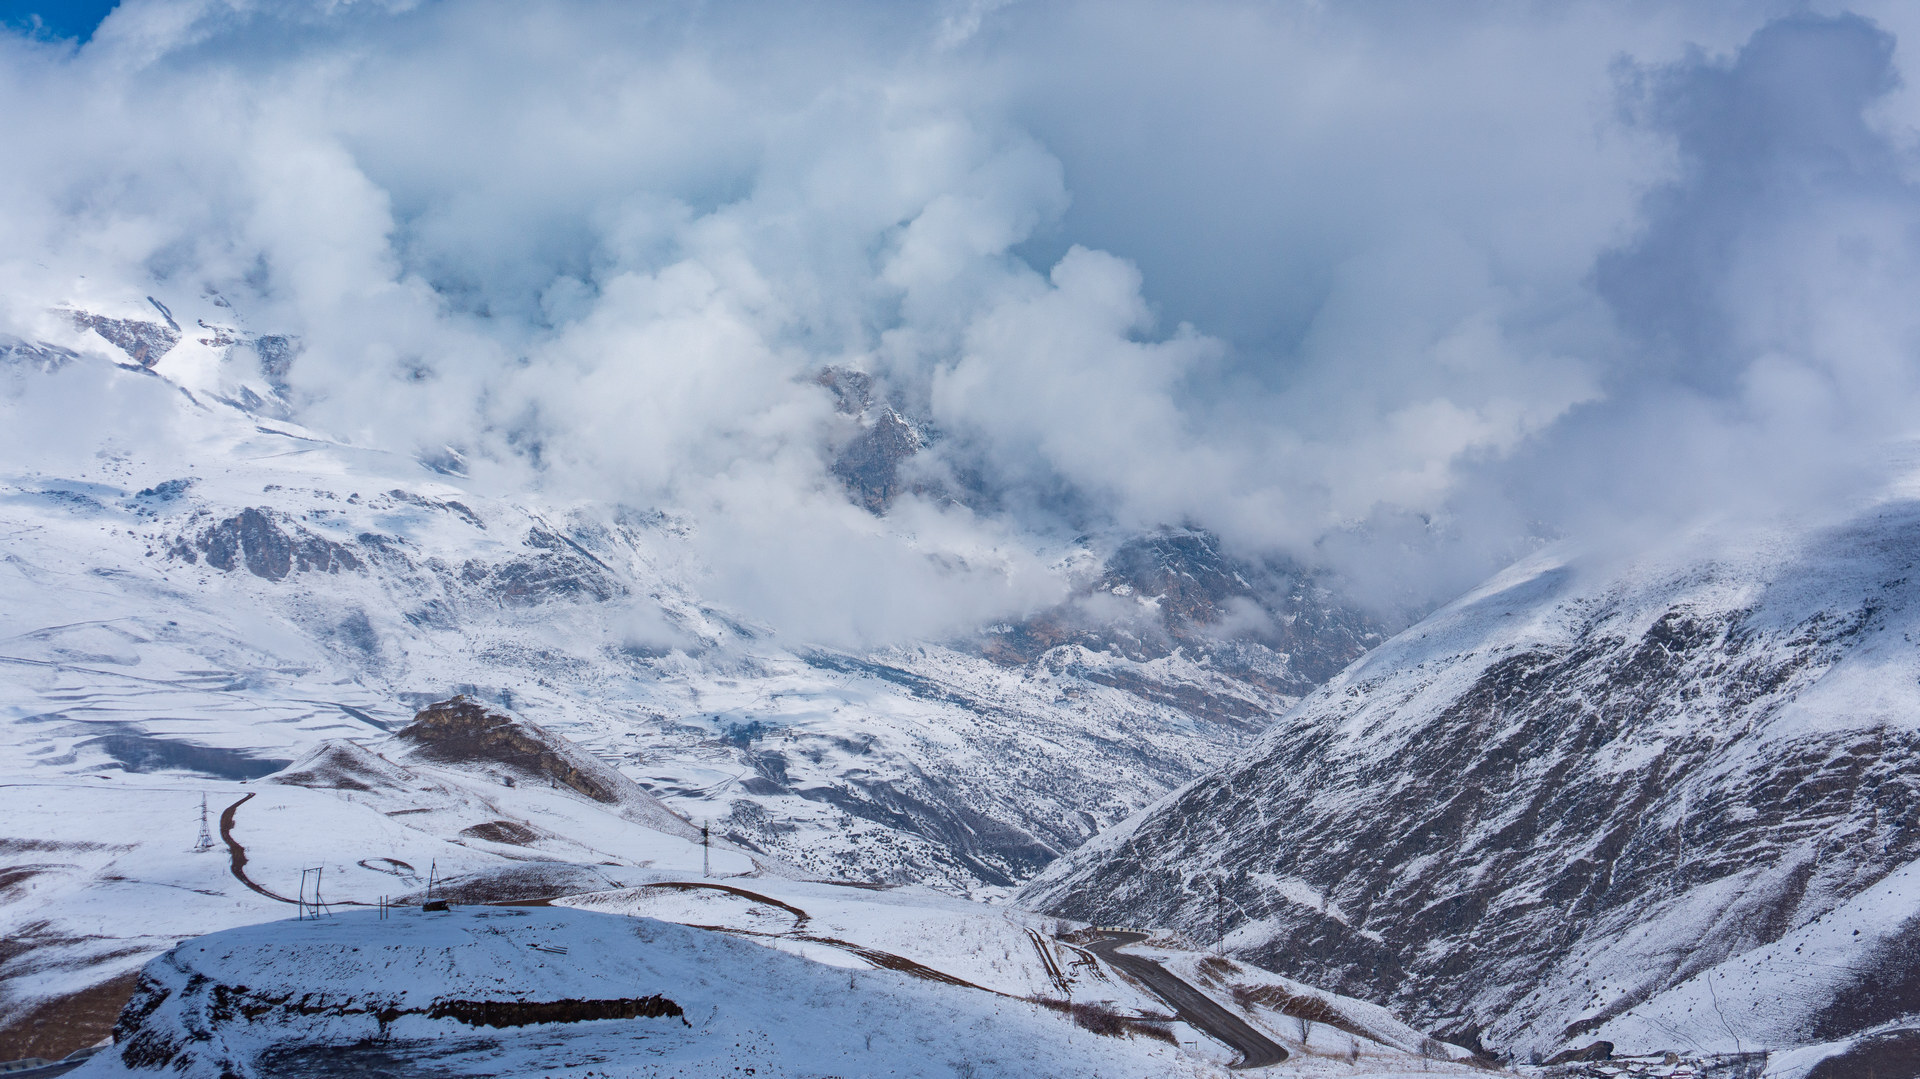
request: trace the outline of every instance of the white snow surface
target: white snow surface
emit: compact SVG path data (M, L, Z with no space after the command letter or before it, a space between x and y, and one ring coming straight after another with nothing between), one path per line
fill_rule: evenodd
M75 1076L138 1075L120 1059L172 1038L185 1044L172 1073L188 1077L345 1075L396 1058L466 1076L739 1076L749 1069L758 1076L1161 1076L1191 1071L1177 1047L1145 1040L1095 1037L1028 1003L931 983L888 971L849 972L706 932L652 920L553 908L488 908L426 914L409 909L383 921L371 912L229 930L190 942L147 967L147 977L169 993L133 1035ZM497 1028L429 1016L434 1005L450 1001L618 1000L657 996L669 999L682 1014ZM255 1018L217 1016L211 990L194 991L196 977L218 986L245 986L244 1001L281 1002ZM375 1014L384 1008L404 1013L382 1024ZM190 1041L193 1029L211 1036Z
M647 917L550 907L485 907L431 913L405 908L384 919L369 911L232 929L190 941L148 964L116 1044L73 1073L80 1076L145 1075L156 1058L182 1076L346 1077L382 1067L432 1075L589 1077L816 1076L1224 1076L1231 1056L1176 1022L1179 1045L1144 1037L1095 1035L1042 1004L999 989L939 982L862 963L831 964ZM782 884L786 899L806 899L883 936L916 924L926 936L966 926L992 937L981 907L930 893L833 901L821 885ZM1274 1075L1463 1076L1476 1072L1322 1027L1316 1048L1290 1043L1296 1054ZM506 1013L505 1008L565 1002L641 1002L635 1017L586 1019ZM1124 1012L1159 1006L1104 970L1083 974L1090 994L1098 984ZM974 950L963 969L1006 968ZM1008 959L1026 935L1023 928L1006 938ZM1256 1008L1249 1017L1271 1028L1283 1025ZM1383 1012L1371 1020L1405 1031ZM752 916L747 906L733 903L735 919ZM959 959L952 941L936 946Z

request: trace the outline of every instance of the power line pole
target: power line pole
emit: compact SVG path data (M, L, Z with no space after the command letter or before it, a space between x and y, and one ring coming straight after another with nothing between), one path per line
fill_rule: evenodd
M194 849L195 853L208 851L214 848L214 842L211 835L208 822L208 809L206 796L203 791L200 808L199 832Z
M303 868L298 904L300 918L304 919L311 918L316 919L329 912L321 896L321 886L324 866ZM311 899L308 898L308 883L311 878Z
M710 831L708 822L703 820L701 828L701 841L703 849L703 877L710 877Z

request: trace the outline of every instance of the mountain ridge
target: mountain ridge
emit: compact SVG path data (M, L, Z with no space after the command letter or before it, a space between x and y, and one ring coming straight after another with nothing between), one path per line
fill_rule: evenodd
M1442 1036L1524 1057L1550 1055L1581 1038L1617 1036L1623 1050L1753 1047L1758 1040L1666 1015L1667 1029L1627 1020L1720 965L1777 942L1920 859L1920 791L1910 767L1920 756L1920 667L1905 644L1920 627L1920 590L1913 581L1920 501L1901 489L1841 525L1748 532L1702 556L1684 546L1625 565L1564 545L1524 561L1365 656L1299 704L1226 768L1196 779L1059 862L1026 886L1022 899L1071 917L1167 924L1209 940L1225 928L1230 952L1403 1010ZM1796 1045L1836 1033L1813 1019L1847 984L1847 974L1785 1001L1750 1000L1753 1027ZM1847 969L1881 970L1874 948L1895 948L1913 908L1895 918L1860 922Z

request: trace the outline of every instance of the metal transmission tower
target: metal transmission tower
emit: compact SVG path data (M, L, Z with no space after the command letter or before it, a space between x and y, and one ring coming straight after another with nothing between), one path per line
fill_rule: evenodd
M194 848L194 852L205 852L211 850L215 845L209 829L208 818L208 809L206 796L203 792L200 807L199 832Z

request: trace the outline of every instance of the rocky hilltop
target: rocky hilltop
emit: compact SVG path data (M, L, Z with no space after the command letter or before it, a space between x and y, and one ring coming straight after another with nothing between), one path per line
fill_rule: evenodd
M1842 1039L1920 1014L1911 961L1920 933L1920 623L1920 503L1907 494L1874 505L1843 526L1703 539L1623 566L1592 553L1558 549L1527 560L1380 647L1307 698L1225 769L1195 781L1046 871L1023 894L1041 908L1092 921L1170 925L1277 970L1396 1006L1438 1034L1527 1060L1604 1039L1638 1050L1754 1051Z

